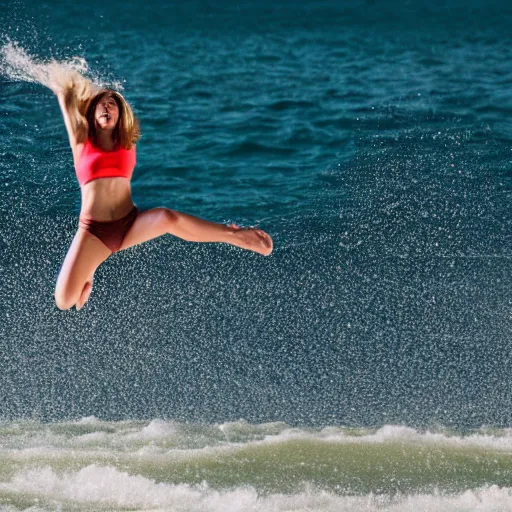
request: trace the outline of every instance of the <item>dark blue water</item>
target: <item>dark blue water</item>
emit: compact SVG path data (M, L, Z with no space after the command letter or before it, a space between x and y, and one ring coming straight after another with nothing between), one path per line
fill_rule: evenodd
M141 209L165 206L217 221L259 225L274 237L275 252L269 259L221 245L193 245L168 236L113 256L98 270L91 299L83 310L62 312L55 307L52 295L57 274L77 225L80 197L64 127L55 97L43 86L0 75L0 418L63 420L93 415L106 420L167 418L179 421L222 422L243 418L251 422L278 421L307 426L401 424L420 427L443 425L461 429L486 425L504 427L512 424L511 165L512 6L504 2L307 1L303 2L136 2L3 3L0 10L0 34L4 45L13 40L34 59L84 57L94 79L119 82L140 120L142 132L133 184L134 199Z

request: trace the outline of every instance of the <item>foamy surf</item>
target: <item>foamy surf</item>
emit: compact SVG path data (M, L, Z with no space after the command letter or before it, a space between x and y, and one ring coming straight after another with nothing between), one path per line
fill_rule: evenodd
M458 433L420 431L409 427L388 425L377 429L334 426L323 428L295 428L282 422L255 424L242 421L219 424L189 424L166 420L109 422L89 417L76 421L46 424L28 421L0 423L0 503L14 512L38 505L39 510L113 510L226 511L356 511L512 511L512 433L509 429Z
M205 424L183 423L163 419L120 421L116 422L106 421L90 416L75 421L47 423L25 420L9 422L0 422L0 439L12 447L37 448L44 446L51 448L90 448L94 439L105 440L113 451L120 447L125 451L149 445L180 449L225 447L231 448L252 445L270 445L298 441L320 442L327 444L389 445L394 444L440 448L444 447L455 449L478 449L512 453L512 429L485 429L471 430L463 434L442 429L421 430L399 425L385 425L379 428L351 428L340 426L331 426L320 428L297 428L282 422L252 424L243 420L218 424ZM6 448L7 444L1 443L0 447Z
M121 510L157 510L173 512L360 512L447 512L476 511L483 512L512 510L512 489L493 486L487 488L473 489L454 495L431 494L401 495L391 495L339 496L334 493L306 486L303 491L293 494L279 494L261 495L252 487L241 487L220 491L211 489L206 482L196 486L159 483L144 477L129 474L110 467L92 465L75 472L64 472L60 474L48 467L18 473L9 482L0 484L0 493L7 501L1 510L9 511L28 510ZM32 502L36 507L19 508L7 502L16 502L16 496L22 496L26 504Z

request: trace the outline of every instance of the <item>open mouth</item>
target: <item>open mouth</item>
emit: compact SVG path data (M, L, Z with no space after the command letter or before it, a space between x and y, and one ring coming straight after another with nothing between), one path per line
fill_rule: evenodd
M105 113L101 115L100 118L106 118L104 119L108 120L112 117L107 113Z

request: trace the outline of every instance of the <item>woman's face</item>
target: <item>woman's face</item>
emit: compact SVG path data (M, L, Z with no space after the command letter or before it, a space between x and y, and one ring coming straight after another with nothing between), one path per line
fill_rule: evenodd
M113 96L109 94L105 94L100 100L96 106L95 113L95 120L99 128L104 129L114 129L118 121L119 117L119 108L116 101Z

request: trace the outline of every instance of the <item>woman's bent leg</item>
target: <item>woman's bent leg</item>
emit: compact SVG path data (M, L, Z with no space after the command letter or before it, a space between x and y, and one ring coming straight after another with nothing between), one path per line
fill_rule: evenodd
M57 281L55 292L55 300L58 308L64 310L76 305L79 310L86 302L90 294L92 287L92 279L95 271L99 265L109 257L112 251L105 246L98 238L79 228L71 244L60 271Z
M121 249L125 249L134 245L142 243L168 233L188 241L201 242L223 242L266 255L272 253L272 238L262 230L253 228L240 228L233 225L229 226L204 220L193 216L165 208L155 208L139 214L123 241Z
M85 304L89 298L90 295L92 291L93 279L93 274L85 284L81 294L78 300L75 305L77 310L80 310Z

